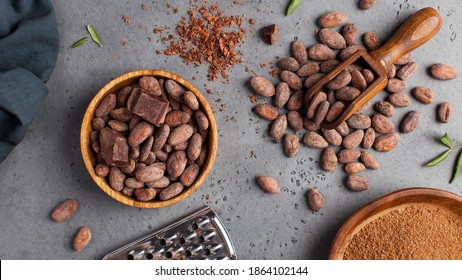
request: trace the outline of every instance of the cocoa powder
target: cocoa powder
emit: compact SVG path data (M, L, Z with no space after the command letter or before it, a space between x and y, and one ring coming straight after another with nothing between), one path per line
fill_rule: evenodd
M462 216L448 210L448 209L424 203L404 206L387 213L363 227L352 239L345 251L343 259L380 259L395 260L399 259L412 260L445 259L455 259L460 260L462 257Z

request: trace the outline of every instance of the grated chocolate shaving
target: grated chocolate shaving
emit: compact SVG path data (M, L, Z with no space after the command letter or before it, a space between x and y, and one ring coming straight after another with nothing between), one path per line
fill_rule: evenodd
M170 44L164 52L167 55L179 55L186 64L191 64L198 66L203 63L207 63L209 68L207 76L209 80L217 80L219 75L226 79L229 78L228 69L239 63L243 62L236 51L236 47L242 43L246 30L243 26L243 15L237 15L225 16L216 4L209 7L205 6L205 0L204 5L200 6L199 4L191 5L188 12L189 20L185 16L177 23L176 32L180 39L171 36L161 38L164 42L168 41Z

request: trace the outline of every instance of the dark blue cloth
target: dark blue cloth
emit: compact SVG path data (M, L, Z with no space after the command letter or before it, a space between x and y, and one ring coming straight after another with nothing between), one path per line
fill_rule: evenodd
M0 162L4 160L11 151L24 137L30 124L35 116L48 91L45 85L53 70L57 58L59 47L59 40L54 11L49 0L0 0Z

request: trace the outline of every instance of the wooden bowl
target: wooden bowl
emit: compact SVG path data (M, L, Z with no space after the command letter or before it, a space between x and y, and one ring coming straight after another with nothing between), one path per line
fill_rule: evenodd
M357 233L369 223L396 209L405 205L409 205L424 203L433 205L444 208L449 211L461 216L462 220L462 197L450 192L436 189L426 188L409 188L396 191L376 200L371 202L363 207L350 217L343 225L338 232L333 242L328 259L333 260L339 260L343 259L344 253L353 237Z
M114 199L126 205L141 208L159 208L171 205L184 199L196 191L203 182L209 173L216 157L218 142L218 136L216 123L213 112L209 104L203 95L190 83L178 75L162 70L148 69L150 70L139 70L123 74L111 81L102 88L91 101L85 113L82 123L80 137L80 143L82 155L86 168L94 182L107 194ZM89 136L92 129L91 122L94 116L94 112L104 97L108 94L117 92L123 88L136 82L143 76L153 76L157 78L161 78L174 80L188 90L194 93L198 100L201 108L207 116L209 121L209 130L207 142L207 159L200 172L195 182L189 187L184 189L182 193L168 200L143 202L139 201L133 197L126 196L120 192L113 190L107 183L105 178L97 177L94 171L95 161L95 155L92 149Z

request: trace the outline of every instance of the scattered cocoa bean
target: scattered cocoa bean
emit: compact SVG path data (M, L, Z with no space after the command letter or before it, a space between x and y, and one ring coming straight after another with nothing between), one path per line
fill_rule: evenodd
M325 45L323 44L316 44L308 48L308 57L313 60L320 61L332 60L336 56L334 51Z
M336 12L329 12L322 15L318 20L318 25L323 28L332 28L344 23L348 20L348 16L344 13L342 12L338 12L334 11Z
M406 107L410 105L411 104L411 100L407 94L403 92L396 92L398 93L394 93L388 96L387 100L394 106L397 107Z
M386 134L391 132L395 129L395 125L394 124L390 119L383 115L379 113L373 115L371 119L372 121L372 126L375 131L382 134Z
M343 138L342 144L345 148L349 149L357 147L362 142L364 135L364 131L362 130L356 130Z
M296 74L301 77L307 77L315 74L319 72L320 70L320 65L314 62L308 62L308 63L301 65L299 69L297 70Z
M365 170L366 168L364 164L359 162L350 162L345 165L344 169L347 174L352 174L359 173Z
M373 148L379 152L387 152L395 148L397 145L400 139L400 135L398 133L394 132L395 133L391 133L380 136L374 140Z
M299 147L299 140L297 136L293 134L286 134L284 138L284 151L286 156L290 158L292 158L297 154Z
M295 131L300 131L303 127L303 118L299 112L297 111L289 111L287 115L287 118L289 126Z
M50 216L52 220L59 223L67 220L72 216L74 215L77 210L78 206L78 204L77 200L73 199L66 199L66 200L57 205L52 211Z
M363 148L365 149L369 149L372 147L375 140L375 136L376 134L374 129L373 128L370 128L366 129L362 143Z
M319 63L320 72L326 74L330 72L337 66L340 64L340 61L339 61L335 59L333 59L325 61L320 64Z
M297 111L301 109L303 105L303 99L304 95L303 91L296 91L289 99L286 104L286 108L290 111Z
M274 95L275 94L275 90L274 86L271 82L264 78L259 76L255 76L250 79L250 85L254 92L259 95L266 97L270 97Z
M305 64L308 60L308 56L306 48L304 46L301 41L297 40L294 40L291 45L291 53L293 57L297 60L300 65L301 65Z
M346 24L342 27L341 32L343 36L345 39L347 46L355 45L356 44L357 36L357 29L355 25L350 23L349 23L347 24Z
M326 171L330 172L335 170L337 166L338 162L337 156L332 148L328 147L326 148L325 148L323 153L322 155L321 164L321 168Z
M347 59L353 55L355 53L361 50L367 50L361 45L351 45L341 51L339 56L341 61L343 61Z
M369 51L373 51L379 48L381 44L381 43L378 37L375 33L371 32L366 32L363 36L363 41L364 45Z
M395 109L393 105L390 102L382 100L383 101L377 101L379 102L375 103L374 108L377 112L382 114L385 116L389 117L393 117L395 114Z
M88 245L91 239L92 235L90 230L89 227L85 226L79 229L73 241L73 249L80 252L81 251Z
M304 84L305 88L309 89L311 87L320 80L324 77L325 77L325 74L321 73L317 73L305 79Z
M326 116L329 109L330 105L328 101L324 101L320 103L316 112L316 114L313 120L317 124L321 124L324 120Z
M298 70L299 70L300 66L298 62L295 58L291 57L288 57L281 60L277 63L278 66L284 70L295 72Z
M391 93L395 93L404 91L406 87L406 83L404 81L394 78L388 80L387 90L388 91Z
M285 70L283 70L280 76L283 82L287 83L289 87L290 88L297 91L297 90L301 90L303 87L303 83L299 76L298 77L295 73ZM273 88L274 90L274 85Z
M430 68L430 72L431 76L437 79L444 80L450 80L454 79L458 77L458 73L456 69L454 67L444 64L439 63L437 64L433 64Z
M346 42L343 36L339 33L331 29L325 28L324 28L318 32L318 36L321 42L327 46L332 49L342 49L346 47Z
M280 138L285 132L287 128L287 116L284 114L283 114L279 116L278 117L273 123L271 127L270 132L271 136L276 140Z
M344 111L346 106L345 105L343 102L335 102L330 108L326 116L326 121L328 122L332 122L338 119Z
M335 129L330 130L322 129L322 132L326 141L330 144L334 146L340 146L342 143L343 138L342 137Z
M402 120L400 125L400 129L402 133L409 133L413 131L417 128L420 119L419 114L417 111L413 110L406 114Z
M447 102L442 102L438 107L438 118L441 123L448 123L452 117L453 113L453 108L451 104Z
M308 108L307 110L307 114L306 114L309 119L314 119L315 116L319 106L321 103L327 100L327 94L323 92L317 92L312 98L309 104L305 103L306 107Z
M405 65L411 62L413 57L412 53L407 53L409 54L404 55L396 61L394 63L395 65L399 65L400 66Z
M348 124L344 121L345 122L340 123L338 127L335 129L340 135L344 137L348 135L350 131Z
M361 152L357 150L353 149L344 149L340 151L339 151L337 155L338 161L341 163L346 164L352 162L353 162L358 159L361 155Z
M322 195L317 189L316 187L310 189L307 194L307 199L308 205L311 210L316 212L320 211L323 206L324 202L324 199Z
M264 191L269 193L272 194L276 194L280 192L280 189L277 181L274 177L268 176L258 176L257 179L257 181L259 185Z
M325 148L329 145L327 141L320 135L318 133L311 131L309 131L303 135L303 143L307 146L311 148Z
M421 86L414 88L412 92L413 96L419 101L424 104L429 104L433 103L435 97L435 93L430 89L425 87L419 87Z
M359 7L364 10L367 10L371 8L376 4L377 0L360 0L359 3Z
M411 62L401 67L396 73L396 77L397 77L402 80L406 80L410 78L417 70L418 68L418 64L414 62Z
M290 89L287 83L283 82L281 82L276 86L274 98L274 103L277 108L282 108L286 104L290 97Z
M349 175L346 180L346 187L352 191L364 191L368 189L369 185L369 181L364 177L356 174L351 174L353 175Z
M379 164L372 154L366 151L362 151L364 152L361 152L361 161L364 165L366 168L370 169L375 170L379 169Z

